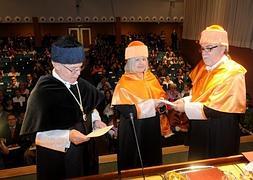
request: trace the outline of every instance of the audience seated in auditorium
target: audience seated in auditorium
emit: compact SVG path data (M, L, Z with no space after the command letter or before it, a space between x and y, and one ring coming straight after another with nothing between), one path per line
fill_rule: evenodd
M21 82L18 81L16 76L12 76L11 79L10 86L9 87L13 90L17 89L18 87L19 89L19 83Z
M19 89L21 95L27 98L28 98L28 97L30 93L29 89L26 87L26 83L24 82L20 82Z
M16 167L20 166L24 164L24 148L22 145L21 140L19 134L21 126L17 123L17 119L15 115L13 113L9 113L7 116L7 121L8 125L6 126L5 126L3 139L4 138L6 140L5 144L8 148L9 149L9 153L5 155L4 154L3 160L4 158L4 164L6 168Z
M12 99L15 111L14 109L14 112L18 114L21 112L24 112L26 107L26 104L27 100L25 96L21 95L21 93L19 89L16 89L15 92L15 94Z
M181 97L179 91L177 89L177 85L175 84L170 84L169 88L166 92L168 96L168 100L173 102L174 101L175 101Z
M26 81L28 90L31 92L31 91L35 85L36 82L35 81L32 75L33 74L28 73L26 76Z
M10 72L7 74L9 77L13 77L20 76L20 72L17 72L14 66L11 66Z

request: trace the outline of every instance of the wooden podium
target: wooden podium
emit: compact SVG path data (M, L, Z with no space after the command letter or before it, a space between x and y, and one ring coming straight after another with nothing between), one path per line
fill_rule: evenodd
M222 167L222 169L227 168L225 167L231 168L230 166L241 164L242 163L247 165L248 161L243 155L236 155L234 156L225 157L209 159L194 161L190 161L182 163L169 164L157 166L149 167L144 168L144 172L145 176L149 176L160 175L165 174L165 172L176 169L183 168L191 166L209 166ZM121 171L121 173L119 176L118 172L114 172L102 174L92 176L80 177L76 179L89 179L93 180L98 179L104 179L102 180L109 179L125 179L132 178L130 179L138 178L136 179L142 178L142 169L138 168L139 169L133 169Z

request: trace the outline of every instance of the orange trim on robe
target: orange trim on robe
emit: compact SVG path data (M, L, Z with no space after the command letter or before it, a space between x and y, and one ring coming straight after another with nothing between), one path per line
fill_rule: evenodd
M223 112L232 113L244 113L246 109L246 95L245 78L245 74L247 71L244 67L232 60L226 57L225 61L221 63L218 67L210 71L206 71L206 66L203 61L199 62L197 66L193 70L190 75L192 82L193 87L192 90L192 102L199 102L212 109Z
M126 73L122 75L115 88L113 95L112 101L111 105L128 104L135 104L135 105L145 100L151 99L155 99L166 98L166 94L164 90L163 90L156 77L149 71L148 71L144 73L144 78L140 79L136 74L132 73ZM140 111L136 105L137 113L137 118Z

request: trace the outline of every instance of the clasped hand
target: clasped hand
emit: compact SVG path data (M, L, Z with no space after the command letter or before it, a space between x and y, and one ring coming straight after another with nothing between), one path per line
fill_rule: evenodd
M185 112L185 106L184 108L185 103L183 99L181 99L183 98L179 99L172 103L175 105L171 107L173 108L173 109L179 112Z
M70 130L69 136L69 140L76 145L77 145L90 140L90 138L85 135L77 130L73 129L74 130Z
M90 138L85 135L77 130L74 129L70 131L69 136L69 140L76 145L80 144L84 142L86 142L90 140ZM106 124L99 120L95 120L97 121L94 121L94 129L99 129L107 126L106 125Z

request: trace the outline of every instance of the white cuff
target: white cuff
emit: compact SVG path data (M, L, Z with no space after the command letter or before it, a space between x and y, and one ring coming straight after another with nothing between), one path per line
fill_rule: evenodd
M140 109L140 113L138 119L148 118L150 117L154 117L156 114L156 108L155 110L156 105L154 100L152 99L148 99L150 100L147 100L141 103L137 104L138 108Z
M68 130L49 130L51 131L38 132L36 135L35 143L40 146L45 147L49 149L50 149L62 152L66 152L66 149L70 147L69 134L70 131Z
M92 129L95 129L95 121L99 120L100 122L101 120L101 118L98 111L95 109L94 109L91 115L92 121Z
M188 96L181 98L185 101L183 102L191 102L192 96Z
M185 101L185 105L184 105L186 116L187 114L188 119L200 120L207 119L204 113L203 108L203 104L198 102L191 102Z
M100 120L101 122L101 118L98 111L95 109L94 109L91 115L93 124L96 120Z

